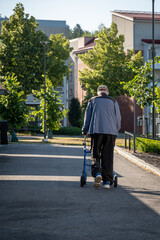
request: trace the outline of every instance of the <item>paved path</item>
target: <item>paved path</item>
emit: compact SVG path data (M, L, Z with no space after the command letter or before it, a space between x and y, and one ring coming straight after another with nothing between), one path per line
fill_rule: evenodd
M136 240L160 240L160 177L157 176L143 170L119 155L115 153L115 170L118 175L119 184L117 188L95 190L93 187L93 179L89 176L86 187L80 188L80 177L82 169L83 157L83 151L82 147L76 147L45 144L12 144L0 148L0 240L10 240L14 239L19 240L87 240Z

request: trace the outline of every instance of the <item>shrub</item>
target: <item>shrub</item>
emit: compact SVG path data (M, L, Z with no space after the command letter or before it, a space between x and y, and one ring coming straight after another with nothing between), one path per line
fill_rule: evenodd
M59 135L57 134L62 135L81 135L82 131L81 132L81 128L75 127L62 127L58 130L54 130L53 133L54 134L56 134Z
M69 120L70 124L74 127L81 127L81 109L79 100L76 98L72 98L71 103L69 109L69 114L68 112Z
M151 152L160 154L160 142L159 140L155 140L143 138L136 138L136 149L143 152Z

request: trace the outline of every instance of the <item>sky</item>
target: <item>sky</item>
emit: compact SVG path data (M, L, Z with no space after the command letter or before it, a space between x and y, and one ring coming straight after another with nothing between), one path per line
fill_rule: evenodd
M33 16L37 19L54 20L65 20L67 25L68 24L72 30L76 24L80 24L80 25L83 30L87 30L91 32L97 30L99 25L103 23L106 27L110 27L112 19L111 18L111 11L118 10L146 11L152 11L152 0L0 0L0 13L2 17L6 16L8 17L13 14L13 10L17 3L22 3L25 9L25 13L27 13L31 16ZM160 12L160 0L155 0L155 12Z

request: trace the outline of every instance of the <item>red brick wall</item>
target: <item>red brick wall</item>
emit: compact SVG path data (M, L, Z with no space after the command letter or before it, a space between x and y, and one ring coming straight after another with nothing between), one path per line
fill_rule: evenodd
M125 131L134 132L134 100L133 98L129 98L126 94L125 96L119 96L117 99L120 108L122 120L121 123L121 130L119 131L123 132ZM142 131L142 127L138 127L137 124L137 118L138 116L142 116L142 109L136 103L136 110L135 108L136 115L136 132L138 132L138 133Z

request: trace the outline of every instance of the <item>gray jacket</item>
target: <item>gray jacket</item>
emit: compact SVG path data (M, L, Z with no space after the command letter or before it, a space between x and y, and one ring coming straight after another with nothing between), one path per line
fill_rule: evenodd
M85 113L84 122L82 129L83 134L89 133L88 134L100 133L98 134L106 134L117 135L121 127L121 116L118 103L115 99L103 93L102 96L100 96L94 97L89 100L87 108Z

